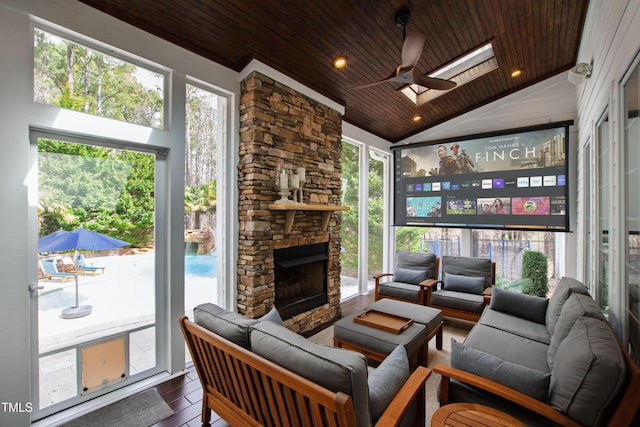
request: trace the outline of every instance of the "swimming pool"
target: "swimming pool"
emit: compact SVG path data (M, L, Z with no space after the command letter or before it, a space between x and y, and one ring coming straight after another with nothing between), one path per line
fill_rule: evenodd
M185 257L185 275L194 275L204 277L216 277L217 273L217 257L214 255L191 255Z

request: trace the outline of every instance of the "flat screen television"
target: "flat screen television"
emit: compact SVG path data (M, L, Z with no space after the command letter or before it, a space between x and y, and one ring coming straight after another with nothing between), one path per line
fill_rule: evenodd
M570 121L539 126L436 141L429 141L392 148L394 156L394 225L399 226L511 229L568 232L570 227L567 205L569 199L567 158Z

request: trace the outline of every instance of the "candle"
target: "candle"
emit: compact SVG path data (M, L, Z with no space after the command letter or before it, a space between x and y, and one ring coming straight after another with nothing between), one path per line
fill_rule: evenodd
M295 174L291 176L291 187L294 188L298 188L299 186L299 176L296 174Z
M297 169L297 173L299 177L300 182L304 182L305 180L305 175L306 171L304 167L298 167Z
M289 189L288 182L288 177L285 169L282 169L282 171L280 177L280 189L283 190L287 190Z

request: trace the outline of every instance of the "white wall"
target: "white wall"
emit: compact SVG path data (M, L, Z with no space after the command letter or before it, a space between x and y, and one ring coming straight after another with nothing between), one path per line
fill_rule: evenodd
M584 156L585 144L591 142L591 165L586 165L578 171L582 181L591 179L592 192L597 188L594 166L597 155L595 151L596 126L603 113L607 110L610 123L610 175L604 178L610 183L609 201L611 201L608 216L610 220L609 248L610 320L613 326L624 336L625 272L625 250L626 240L624 202L625 198L624 177L623 136L624 110L621 97L621 81L640 52L640 0L591 0L577 62L593 63L592 76L579 86L577 94L578 118L578 146L581 156ZM593 259L584 259L579 256L576 265L577 271L583 271L585 266L596 265ZM597 219L597 199L591 203L592 218ZM584 198L589 196L580 193L578 210L584 209ZM591 268L592 282L598 272ZM597 244L590 256L597 256ZM578 246L578 252L582 254L582 247ZM581 242L585 235L581 233Z

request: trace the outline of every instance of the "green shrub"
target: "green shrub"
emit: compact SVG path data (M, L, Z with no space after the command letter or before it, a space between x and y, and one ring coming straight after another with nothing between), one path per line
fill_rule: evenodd
M523 253L522 272L522 278L531 280L522 289L523 293L542 297L546 297L549 290L548 283L548 268L547 257L543 252L527 250Z

